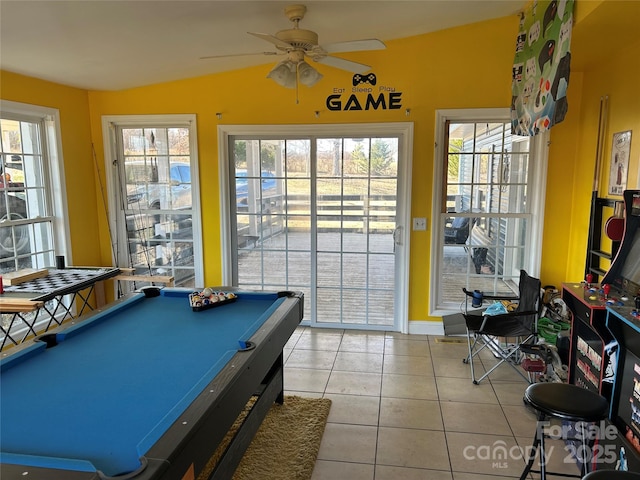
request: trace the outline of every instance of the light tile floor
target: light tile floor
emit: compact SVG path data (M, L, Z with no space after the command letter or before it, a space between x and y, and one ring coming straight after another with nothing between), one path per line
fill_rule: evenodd
M531 444L536 424L534 414L523 405L522 398L527 383L507 365L501 366L479 385L472 385L468 366L461 361L467 354L466 339L459 338L389 333L299 328L285 347L285 392L306 397L323 396L333 400L312 480L487 480L493 478L518 478L524 467L523 454ZM550 469L577 474L578 468L565 450L562 442L551 443ZM488 352L480 361L487 368L497 360Z

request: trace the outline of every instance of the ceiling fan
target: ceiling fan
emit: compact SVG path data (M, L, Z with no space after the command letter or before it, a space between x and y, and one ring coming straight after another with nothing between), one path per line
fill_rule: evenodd
M291 29L282 30L273 35L261 33L249 32L249 34L273 44L281 52L260 52L255 54L271 55L286 54L287 58L276 65L267 76L280 85L289 88L297 88L299 82L309 87L315 85L323 76L304 59L309 58L315 62L359 74L363 74L371 69L370 66L330 55L332 53L359 51L380 50L386 48L385 44L377 39L369 39L341 42L320 46L318 42L318 34L312 31L299 28L299 22L303 19L307 9L305 5L292 5L284 8L284 13L294 25ZM235 55L221 55L217 56L202 57L203 59L216 58ZM251 54L237 54L241 55L253 55Z

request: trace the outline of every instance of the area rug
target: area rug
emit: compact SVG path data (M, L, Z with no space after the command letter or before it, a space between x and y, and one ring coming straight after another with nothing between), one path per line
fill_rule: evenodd
M283 405L275 404L271 407L240 463L232 480L309 480L312 475L331 405L331 400L322 398L304 398L296 396L285 396ZM216 465L217 459L215 455L198 477L198 480L204 480L208 478ZM241 415L235 423L239 424L245 415ZM226 447L226 438L219 450ZM235 428L235 424L230 431L230 437Z

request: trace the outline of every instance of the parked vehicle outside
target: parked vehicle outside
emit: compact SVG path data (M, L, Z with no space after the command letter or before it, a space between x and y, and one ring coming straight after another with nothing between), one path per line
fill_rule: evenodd
M22 158L18 155L12 155L9 161L5 161L0 164L0 259L6 259L30 253L29 227L26 225L4 226L2 222L20 220L28 218L26 199ZM19 261L21 267L27 267L31 265L31 258L24 258ZM15 270L15 263L11 262L9 270Z
M125 164L127 195L127 206L126 225L129 242L129 255L133 266L142 270L150 268L157 274L174 275L177 286L187 286L193 279L193 238L192 215L192 190L190 165L185 163L173 163L163 166L152 161L132 161Z
M163 180L158 171L157 165L142 163L128 162L125 166L127 185L127 200L129 205L133 205L134 209L164 209L168 210L177 209L190 209L192 205L191 178L190 165L175 163L169 166L169 178Z
M249 202L249 180L258 180L258 177L254 178L247 178L247 171L243 169L237 169L235 174L236 178L236 201L238 209L247 209ZM272 172L262 171L260 176L261 182L261 188L263 197L268 196L276 195L277 180ZM255 192L255 196L259 196L259 192Z

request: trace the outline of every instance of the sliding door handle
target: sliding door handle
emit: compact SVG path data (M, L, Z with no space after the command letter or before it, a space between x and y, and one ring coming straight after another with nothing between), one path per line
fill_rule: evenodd
M393 232L394 249L397 244L398 246L402 245L402 231L403 227L401 226L396 226L396 227Z

